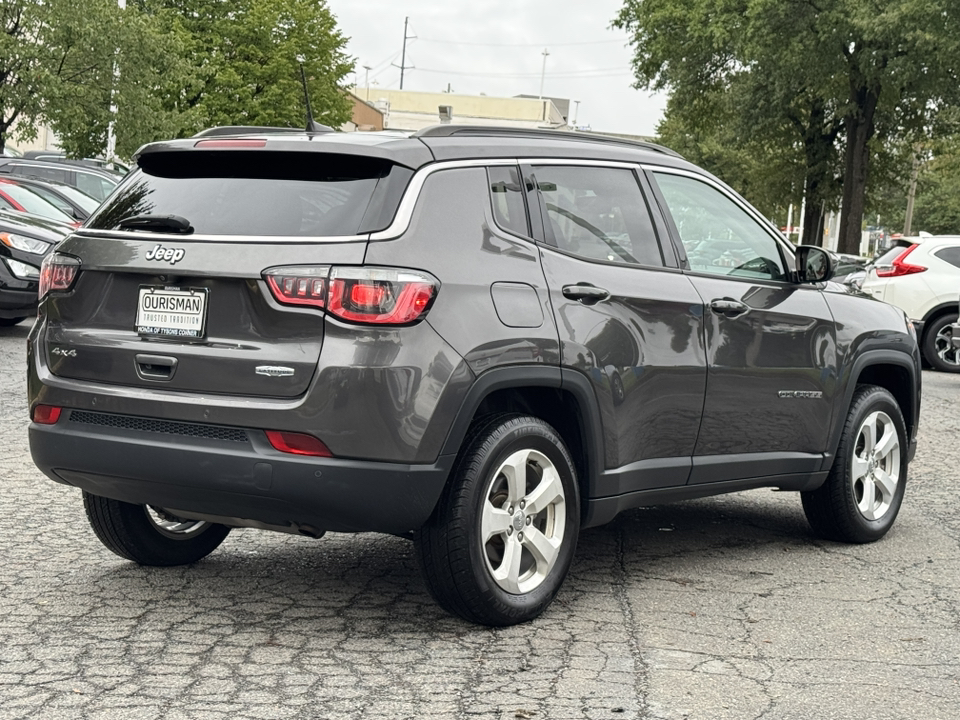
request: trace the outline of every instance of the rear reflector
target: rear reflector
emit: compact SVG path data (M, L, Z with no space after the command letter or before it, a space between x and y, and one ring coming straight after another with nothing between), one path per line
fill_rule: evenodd
M418 271L380 267L287 266L269 269L263 274L277 302L293 305L308 305L323 309L342 320L355 323L385 325L404 325L416 322L425 315L437 294L440 282L428 274Z
M334 457L329 449L317 438L306 434L282 431L266 431L267 438L272 446L279 451L292 454L321 457Z
M208 140L200 140L195 143L194 147L209 148L260 148L266 146L266 140L258 139L210 139Z
M61 407L45 405L38 405L34 407L32 414L32 421L38 424L51 425L57 423L62 411Z

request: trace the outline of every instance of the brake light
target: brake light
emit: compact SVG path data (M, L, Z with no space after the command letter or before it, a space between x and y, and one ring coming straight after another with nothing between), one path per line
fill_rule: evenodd
M38 424L51 425L57 423L62 412L62 408L57 406L42 405L38 405L33 408L32 415L32 421Z
M41 266L38 295L41 300L50 292L63 292L69 290L76 278L80 267L80 261L75 258L56 253L52 253L43 259Z
M315 437L307 434L282 431L266 431L267 438L272 446L279 451L292 454L321 457L334 457L330 451L322 441Z
M919 245L913 244L897 257L890 266L879 266L874 269L878 277L897 277L927 271L927 267L904 262L905 258Z
M194 147L211 148L261 148L266 146L266 140L258 139L209 139L207 140L200 140L195 143Z
M288 266L270 269L263 274L276 300L282 304L308 305L324 309L336 317L349 322L384 325L403 325L415 322L425 315L437 293L439 284L433 277L423 272L391 268L371 267Z

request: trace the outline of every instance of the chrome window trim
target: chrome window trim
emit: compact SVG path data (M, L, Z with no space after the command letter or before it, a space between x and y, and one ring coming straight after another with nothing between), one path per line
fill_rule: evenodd
M107 239L131 239L139 241L175 243L207 242L228 243L258 243L297 244L330 243L338 242L343 243L367 241L370 237L366 234L347 236L285 236L239 235L182 234L138 231L107 230L80 228L72 234L79 237Z
M757 221L761 228L769 234L783 249L789 253L789 258L795 258L795 248L770 221L761 214L746 201L738 196L733 190L722 183L710 177L694 172L682 169L656 165L643 164L641 169L654 173L665 173L688 177L704 183L719 191ZM785 269L790 272L791 268L789 266Z
M446 170L470 168L484 168L493 166L518 165L518 160L509 158L497 158L493 159L480 159L445 161L425 166L416 171L405 190L393 222L384 230L371 233L369 237L370 241L390 240L400 236L408 230L414 210L419 199L423 186L428 178L435 173Z
M443 161L420 168L414 175L405 191L394 220L389 227L384 230L372 233L369 238L372 241L390 240L398 237L408 230L415 207L427 178L434 173L452 169L521 165L525 164L608 167L627 169L639 171L642 166L638 163L618 161L551 158L522 158L498 158Z

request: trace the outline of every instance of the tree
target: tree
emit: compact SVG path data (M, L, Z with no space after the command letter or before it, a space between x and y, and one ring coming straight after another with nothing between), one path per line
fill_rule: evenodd
M0 13L0 150L18 120L21 136L28 139L37 121L49 123L65 151L72 156L100 155L105 149L109 122L114 119L118 155L129 156L143 143L164 138L184 136L213 125L251 124L301 127L305 125L304 101L297 64L302 61L307 75L310 97L318 121L336 127L350 118L350 104L342 88L354 62L343 52L346 41L323 0L134 0L122 11L114 0L3 0ZM111 103L118 107L115 119L110 112Z
M613 24L631 33L637 86L669 90L682 100L741 87L747 100L732 110L742 126L756 126L757 132L773 142L787 125L794 129L788 141L802 149L808 213L817 212L831 188L838 144L844 155L840 251L858 251L871 157L888 139L915 136L924 131L939 111L957 101L958 11L948 0L896 0L889 2L854 0L627 0Z
M304 127L306 121L304 97L299 74L299 62L303 64L307 78L311 103L318 121L336 128L350 118L351 105L344 91L346 78L353 70L353 60L344 53L346 39L337 28L336 20L323 0L139 0L139 6L148 13L173 20L189 34L190 40L185 51L196 73L192 82L165 92L165 106L191 116L197 130L202 126L247 124Z
M121 12L114 0L6 0L0 7L0 19L4 32L0 34L0 150L4 147L14 125L19 121L20 137L29 140L38 121L50 124L68 153L78 156L101 153L105 145L111 96L123 110L117 135L127 139L117 145L127 155L140 143L170 132L175 125L155 100L152 92L163 82L176 82L189 72L180 57L181 37L160 31L158 25L140 14Z

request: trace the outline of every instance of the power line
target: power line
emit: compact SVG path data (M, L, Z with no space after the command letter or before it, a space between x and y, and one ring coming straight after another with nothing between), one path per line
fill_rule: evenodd
M454 40L442 40L419 37L417 39L421 42L440 44L486 47L550 47L575 46L587 45L608 44L616 43L625 44L629 41L629 38L607 40L583 41L560 43L543 42L537 43L492 43L470 42L462 42Z
M417 68L418 72L490 78L536 78L541 77L541 73L536 72L530 73L500 73L455 71L425 68ZM555 78L598 77L611 73L620 74L633 74L622 66L609 68L597 68L572 71L562 71L545 73L546 77Z

